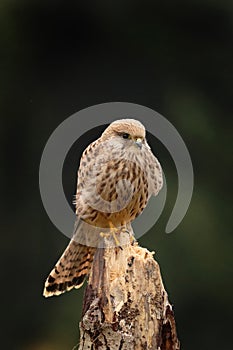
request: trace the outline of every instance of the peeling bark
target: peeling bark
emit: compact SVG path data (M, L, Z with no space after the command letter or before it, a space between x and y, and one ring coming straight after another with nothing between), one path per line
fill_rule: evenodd
M136 242L133 246L130 244L123 247L101 249L97 249L88 285L85 292L84 298L82 320L80 323L80 330L81 334L80 341L79 350L93 349L106 350L179 350L180 348L177 336L174 315L171 304L169 304L168 297L163 285L158 263L153 259L153 254L146 249L139 247Z

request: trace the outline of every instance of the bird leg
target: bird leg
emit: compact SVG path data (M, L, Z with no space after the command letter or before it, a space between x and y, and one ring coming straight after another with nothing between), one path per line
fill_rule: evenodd
M121 248L120 246L120 242L117 236L117 234L121 233L127 233L129 236L131 246L132 244L133 246L136 241L136 240L133 234L127 229L127 225L125 221L122 226L120 228L115 227L113 223L110 221L108 221L109 229L110 227L110 231L109 233L103 232L100 233L100 236L104 238L107 238L111 236L111 234L113 238L116 245L116 246Z
M110 220L108 223L109 223L110 233L101 232L100 235L100 236L106 238L104 237L109 237L111 234L115 242L116 246L120 247L120 243L116 235L120 231L118 227L117 229Z
M131 245L135 245L134 244L136 241L136 239L132 233L127 229L127 225L126 222L124 222L122 232L128 233Z
M116 245L119 247L120 245L120 243L116 235L117 232L118 234L119 230L119 229L115 227L111 221L109 221L110 233L112 235Z

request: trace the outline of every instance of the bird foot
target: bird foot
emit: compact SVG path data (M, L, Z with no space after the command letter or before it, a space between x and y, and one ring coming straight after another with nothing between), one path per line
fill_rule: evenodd
M127 233L129 236L131 246L132 244L133 246L136 241L136 240L134 236L132 234L125 226L118 228L117 228L111 223L109 224L110 228L110 232L101 232L100 235L103 238L109 238L111 235L113 238L116 246L121 248L120 242L117 236L118 233L118 235L121 233Z
M122 231L120 230L119 229L115 227L111 224L110 227L110 232L100 232L100 236L103 238L110 238L108 237L112 236L115 242L116 246L120 247L120 243L116 235L118 233Z

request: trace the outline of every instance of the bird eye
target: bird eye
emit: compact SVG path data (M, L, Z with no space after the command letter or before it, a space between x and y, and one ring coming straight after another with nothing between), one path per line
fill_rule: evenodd
M127 133L123 133L122 136L124 139L127 139L131 136Z

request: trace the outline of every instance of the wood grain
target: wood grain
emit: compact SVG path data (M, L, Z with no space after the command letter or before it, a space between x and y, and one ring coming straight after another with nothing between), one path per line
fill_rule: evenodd
M86 289L84 299L82 320L80 323L80 330L81 334L80 341L79 350L93 349L104 350L128 350L132 349L159 350L179 350L180 346L177 336L174 315L172 308L168 300L167 294L164 288L158 263L153 259L153 254L146 249L139 247L137 243L132 244L121 247L101 249L97 249L87 288Z

